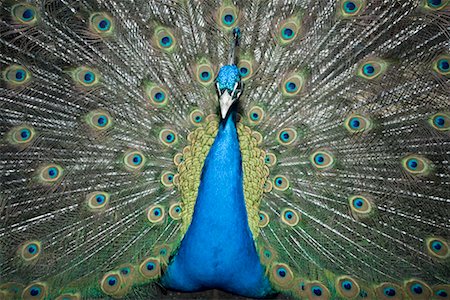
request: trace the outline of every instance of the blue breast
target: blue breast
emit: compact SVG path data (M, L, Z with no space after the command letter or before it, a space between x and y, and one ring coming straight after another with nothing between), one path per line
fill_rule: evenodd
M218 134L205 161L192 221L182 241L178 252L173 259L163 277L162 282L166 287L181 291L196 291L215 288L250 297L262 297L272 292L271 288L262 268L248 224L243 191L241 154L235 125L233 112L220 126Z

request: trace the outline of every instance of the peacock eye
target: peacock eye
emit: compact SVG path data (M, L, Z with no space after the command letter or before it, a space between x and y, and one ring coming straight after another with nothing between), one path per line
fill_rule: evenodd
M312 286L311 289L312 293L317 296L321 296L323 292L321 287L317 286Z
M241 67L239 70L241 76L244 77L248 75L249 71L247 67Z
M31 5L27 4L18 4L14 6L13 6L11 11L13 19L18 22L27 25L34 25L37 21L37 11L35 7Z
M356 12L358 8L356 4L352 1L345 1L343 5L345 12L350 14Z
M57 180L61 178L63 170L60 166L54 164L50 164L50 165L45 166L41 169L40 174L40 180L45 183L53 183L57 181Z
M101 131L103 131L111 127L112 123L111 121L111 117L108 112L107 112L103 110L94 110L89 113L86 117L86 122L94 129Z
M48 289L46 284L42 282L36 282L26 287L22 293L23 299L46 299L47 295Z
M190 113L190 119L191 123L195 126L200 126L204 119L204 113L200 110L196 109Z
M282 191L286 191L289 187L289 183L288 179L284 176L280 175L278 175L274 177L273 182L273 187L278 190Z
M360 133L369 131L372 127L372 123L370 119L361 115L351 114L346 120L344 124L345 124L345 128L351 133Z
M21 257L24 261L31 261L35 259L40 256L41 250L41 243L37 241L29 241L22 244L22 245L19 249L19 253Z
M108 14L104 13L95 13L90 16L90 30L102 36L107 36L112 34L114 29L114 25L113 20Z
M270 220L268 214L262 211L260 211L259 214L259 221L258 225L261 229L262 228L268 225Z
M294 278L293 274L291 270L287 265L280 263L274 266L271 273L271 276L275 284L276 284L281 287L285 287L290 285L292 282Z
M151 257L146 259L140 264L139 271L145 278L154 278L160 275L160 263L158 259L158 258Z
M449 76L450 74L450 56L448 55L440 55L440 56L433 60L433 70L438 74L444 76Z
M233 15L231 14L225 14L223 17L223 21L227 26L231 26L235 21L235 19Z
M161 176L161 182L164 186L169 187L173 186L174 184L175 178L175 174L171 172L164 172Z
M172 38L168 35L164 36L160 39L160 44L163 48L167 48L171 46L172 44Z
M288 40L293 38L294 36L294 30L288 27L286 27L282 29L282 34L283 38L287 39Z
M155 32L153 38L157 47L166 52L172 52L175 48L176 40L174 36L172 31L168 28L163 27L159 27L154 30L156 31Z
M344 18L349 18L359 15L365 5L365 0L342 0L340 1L339 14Z
M164 145L169 146L175 144L177 141L177 135L172 130L168 129L162 129L159 135L160 139L160 140Z
M200 76L201 80L206 81L208 81L211 77L211 76L210 72L206 71L202 71L204 72L201 72Z
M299 35L300 28L301 24L301 20L296 16L294 16L282 21L278 26L277 36L278 36L279 43L282 45L286 45L292 43Z
M285 129L281 129L278 134L278 140L280 144L285 145L289 145L293 143L296 140L297 136L297 132L292 128L283 128Z
M301 92L303 87L305 84L305 75L301 73L294 73L285 77L282 85L281 90L284 96L288 97L292 97L297 95Z
M384 60L378 59L372 59L374 60L370 60L360 63L358 69L358 76L368 80L372 80L379 77L384 74L386 70L388 65L387 64Z
M264 118L265 114L264 110L260 107L259 106L255 106L251 108L248 113L248 117L250 122L250 124L254 125L259 124L262 120Z
M163 88L159 86L154 83L148 82L146 82L144 86L144 90L147 98L153 105L157 107L161 107L165 106L168 102L168 97L169 99L167 92Z
M283 223L290 226L294 226L298 224L300 220L299 214L296 211L289 208L285 209L284 208L281 214L281 219Z
M385 287L387 288L384 288L383 292L385 296L392 297L394 297L396 294L396 290L394 288L390 287Z
M82 87L86 88L90 88L98 84L99 82L99 78L100 76L93 70L87 67L78 67L73 73L72 77L76 84Z
M169 209L169 215L172 219L177 220L181 219L182 210L181 203L175 203L171 205Z
M236 7L232 5L223 5L219 8L218 13L218 25L222 27L225 31L231 30L238 20L238 11Z
M163 207L159 205L153 205L147 209L147 219L152 223L159 223L163 221L165 213Z
M326 150L317 150L311 155L310 159L314 167L320 170L322 169L326 169L331 168L334 164L334 158L332 154Z
M425 176L429 174L431 170L432 169L429 161L425 158L421 156L417 155L410 155L402 159L402 165L405 170L409 173L413 175L421 175Z
M425 2L425 8L432 10L440 10L444 8L448 4L448 0L424 0Z
M22 86L31 80L31 74L25 67L18 65L11 65L6 68L3 73L7 83L12 86Z
M339 294L345 298L348 299L354 299L360 292L360 288L357 282L352 278L348 276L341 276L343 277L339 277L336 281L336 288Z
M438 238L430 238L428 239L427 240L427 249L429 253L433 256L437 258L443 259L448 257L450 254L448 245L446 241L442 239Z
M144 167L145 163L145 158L143 154L139 151L135 150L130 150L125 153L124 159L124 163L126 168L131 171L136 171L140 170Z

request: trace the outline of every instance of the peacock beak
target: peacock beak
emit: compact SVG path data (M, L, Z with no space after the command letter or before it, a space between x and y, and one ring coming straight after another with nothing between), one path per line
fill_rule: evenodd
M222 119L225 119L228 113L228 112L234 101L233 97L229 94L228 90L225 90L220 97L219 102L220 106L221 114Z

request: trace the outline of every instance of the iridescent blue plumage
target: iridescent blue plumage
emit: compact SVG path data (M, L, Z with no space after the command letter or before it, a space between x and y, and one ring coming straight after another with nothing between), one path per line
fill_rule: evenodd
M216 80L219 86L220 90L227 90L231 93L234 90L236 83L240 81L240 74L238 69L236 65L226 65L220 68L220 70Z
M241 156L235 122L235 112L233 112L220 124L217 136L206 159L203 169L192 221L187 232L182 241L178 252L164 275L162 282L166 287L182 291L195 291L213 288L217 288L249 297L262 297L272 292L268 279L264 274L249 227L243 192L243 180Z

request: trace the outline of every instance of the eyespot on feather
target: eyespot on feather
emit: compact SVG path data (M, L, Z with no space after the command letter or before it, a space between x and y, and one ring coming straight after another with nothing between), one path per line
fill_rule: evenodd
M294 276L292 271L288 265L281 263L276 263L278 264L274 264L271 268L270 276L271 282L275 284L278 287L282 289L286 289L290 287L292 285L294 278Z
M217 23L219 27L226 31L230 31L238 25L239 21L239 12L237 7L232 4L232 2L225 2L218 10L216 14Z
M450 76L450 56L445 54L446 55L441 55L436 58L433 62L433 69L436 74L443 76Z
M39 257L41 253L41 243L38 241L34 240L32 241L28 241L23 243L19 248L18 253L22 260L26 261L27 262L33 261Z
M340 0L339 4L338 15L343 18L351 18L360 15L366 6L367 5L365 0Z
M449 113L441 112L442 113L437 113L430 117L429 122L429 123L434 129L445 132L450 130L450 115Z
M248 117L249 123L252 125L256 125L260 123L263 119L265 114L263 109L262 108L258 106L254 106L249 110L247 115Z
M443 10L447 7L450 2L449 0L422 0L422 7L426 9L426 10L435 11L439 11Z
M289 97L293 97L298 95L303 89L305 85L306 81L306 75L303 73L297 72L299 73L292 73L286 76L284 80L282 81L281 86L281 91L284 96Z
M450 285L448 284L440 284L433 286L433 295L436 300L449 300L450 298Z
M98 12L91 14L91 15L89 19L89 29L93 32L101 36L109 36L113 34L114 32L115 26L113 18L108 14L103 12Z
M254 64L251 59L246 59L244 58L239 61L237 66L239 71L240 77L241 75L241 80L245 82L246 81L251 78L254 74Z
M261 246L259 250L259 254L261 263L266 266L270 265L277 257L278 256L276 252L272 247L268 246Z
M156 28L155 29L153 37L153 41L156 46L156 47L165 52L170 53L174 52L176 48L177 44L177 40L174 35L172 30L166 27L160 26Z
M176 144L178 140L177 135L175 132L170 129L164 129L162 130L161 130L159 135L160 141L164 144L162 145L171 146Z
M360 292L360 288L358 283L352 277L348 276L341 276L336 279L336 283L335 284L336 290L343 298L348 299L354 299L359 296Z
M265 227L269 224L270 220L269 216L266 212L260 211L259 212L259 220L258 225L260 228L264 228Z
M297 38L301 33L301 21L300 17L296 16L293 16L285 20L282 20L277 27L276 36L278 41L280 45L284 46L289 44L296 40Z
M50 164L40 168L38 172L40 181L45 184L52 184L56 182L61 178L63 174L63 170L59 165L55 164Z
M314 282L309 282L307 285L307 298L313 300L326 300L331 299L331 295L329 290L323 283L316 281L312 281Z
M312 164L316 169L321 170L326 170L330 169L334 166L335 160L333 154L327 150L323 149L320 149L313 152L310 157L310 160Z
M163 206L159 205L151 205L147 210L147 219L152 223L161 223L164 219L165 215L165 211Z
M278 142L282 145L285 146L292 144L297 138L297 133L295 129L291 128L283 128L278 132L277 137Z
M108 129L112 126L112 119L110 115L107 111L100 109L92 111L86 115L86 121L89 126L95 130L104 131Z
M166 187L172 187L174 184L175 174L173 172L167 171L161 175L161 183Z
M23 291L22 294L22 299L25 300L37 300L46 299L48 292L48 287L46 283L42 282L34 282L26 287Z
M130 171L140 171L145 165L146 159L142 152L141 152L137 150L128 150L124 155L124 156L123 160L125 168Z
M449 257L450 256L448 243L444 239L437 237L426 238L426 247L427 251L431 256L436 258L439 259L445 259Z
M9 87L14 88L26 85L32 79L32 75L30 71L26 68L20 65L14 64L5 68L2 73L2 76L4 80Z
M155 106L156 107L163 107L167 105L170 97L167 91L162 87L152 82L145 82L144 85L144 92L151 105Z
M213 65L207 59L203 58L195 65L194 70L195 78L201 85L205 86L209 86L213 83L215 76L215 71Z
M276 175L273 180L273 188L280 191L286 191L289 187L289 183L288 179L284 176L280 175Z
M269 167L273 167L276 164L277 160L276 155L273 153L267 153L264 160L266 165Z
M290 208L286 208L281 211L281 221L285 224L292 227L297 225L299 223L300 219L300 217L298 213L294 210Z
M161 274L161 270L160 261L158 258L153 257L149 257L142 262L139 267L139 271L142 276L148 279L154 279L158 278Z
M35 137L35 131L33 127L26 125L20 125L15 127L14 127L9 131L8 136L9 143L12 145L21 146L27 146L32 142Z
M373 205L370 199L361 195L354 195L349 197L349 200L348 198L350 208L353 214L359 217L366 217L370 215L372 213L373 209Z
M116 295L120 293L124 287L124 281L122 276L120 272L116 271L112 271L107 273L101 278L100 285L102 291L106 294L112 296Z
M14 21L21 24L31 26L36 25L39 19L39 14L35 6L32 5L28 3L20 3L13 6L12 5L11 11L11 15Z
M375 288L375 292L377 296L377 299L384 300L400 300L404 298L404 293L402 289L399 285L392 283L386 282L381 284Z
M109 202L110 196L108 193L100 191L94 191L96 192L89 193L86 197L87 204L89 208L93 211L98 211L102 210L107 206Z
M430 287L424 282L420 280L414 279L413 279L406 281L404 284L405 290L409 297L413 300L426 300L431 298L432 296L432 291Z
M201 126L204 122L205 117L203 112L197 108L190 113L190 122L195 126Z
M345 127L349 132L353 134L356 133L361 133L369 131L372 127L372 123L370 119L364 116L357 114L353 114L348 117L347 118L344 123Z
M357 72L357 76L367 80L373 80L377 78L379 78L384 74L385 74L388 68L388 64L385 60L378 58L373 58L375 59L371 59L365 60L363 61L358 64Z
M0 284L0 291L2 291L5 293L5 297L12 297L12 299L20 298L25 287L23 284L16 282L5 282L7 283ZM4 298L7 299L9 298Z
M172 219L176 220L180 220L182 215L182 204L181 202L177 202L177 203L172 204L169 209L169 215Z
M404 170L410 174L416 176L426 176L430 174L432 170L432 167L430 161L424 157L419 155L413 154L412 154L405 157L401 160L401 164Z
M100 81L100 74L95 70L88 67L82 66L77 68L71 72L73 81L77 86L88 89L92 88L98 85Z

